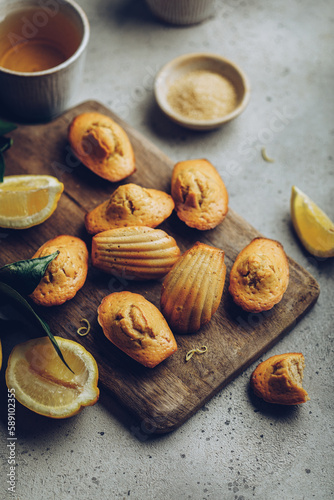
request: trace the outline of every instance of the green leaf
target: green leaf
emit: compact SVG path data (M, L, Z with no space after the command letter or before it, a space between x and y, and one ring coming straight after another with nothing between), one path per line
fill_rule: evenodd
M17 125L13 123L7 122L3 120L0 120L0 135L3 135L8 133L16 129L17 127Z
M1 137L0 135L0 151L3 152L4 152L12 146L13 142L13 141L11 138L7 137Z
M12 146L13 142L12 138L2 137L0 135L0 183L4 182L3 181L5 170L5 163L3 153Z
M5 170L5 164L3 155L0 149L0 183L4 182L3 181Z
M14 305L19 309L20 309L25 316L30 318L33 322L35 324L47 334L50 340L58 355L67 368L73 373L74 373L72 369L68 366L65 360L57 342L52 333L49 327L45 321L37 315L37 314L26 300L13 288L5 283L0 282L0 297L3 297L7 299Z
M0 268L0 282L5 283L13 288L21 294L28 295L33 292L43 277L47 267L52 260L58 256L59 252L58 250L51 255L39 258L18 261Z

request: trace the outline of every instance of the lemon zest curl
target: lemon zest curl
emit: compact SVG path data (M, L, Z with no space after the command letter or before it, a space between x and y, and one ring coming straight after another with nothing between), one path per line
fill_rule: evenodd
M86 323L86 325L81 327L77 329L77 334L81 336L85 336L90 332L91 326L88 320L84 318L83 318L79 321Z
M275 160L267 156L266 150L265 147L262 147L261 151L262 157L266 162L270 162L271 163L275 162Z
M195 353L198 354L205 354L203 353L207 352L207 346L201 346L201 348L195 348L188 351L185 357L185 361L188 362L192 357Z

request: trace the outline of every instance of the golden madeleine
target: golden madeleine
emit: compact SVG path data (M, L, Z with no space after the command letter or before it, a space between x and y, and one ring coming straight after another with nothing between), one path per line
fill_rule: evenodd
M208 322L216 311L220 303L223 291L226 273L226 267L224 261L224 252L217 248L198 242L182 255L165 278L162 286L161 301L161 310L172 330L176 333L192 333Z
M117 182L129 176L136 170L135 165L135 159L133 149L129 139L122 127L109 117L97 112L89 112L78 115L74 118L69 127L68 134L68 140L73 151L79 160L87 167L99 176L112 182Z
M154 228L160 224L171 215L174 208L174 202L171 196L164 192L154 189L147 189L132 183L129 183L118 187L111 195L110 198L85 215L85 224L87 231L91 234L96 234L103 231L119 227L134 226L145 226Z
M115 345L133 359L147 367L153 368L174 353L177 349L177 345L174 337L165 319L160 312L154 305L139 294L124 291L122 292L112 293L103 299L98 309L98 321L102 328L105 336Z
M141 280L159 279L166 275L178 259L180 255L180 250L176 243L175 239L170 236L164 231L143 226L131 226L129 227L117 228L99 233L92 238L92 262L93 266L118 277Z
M287 353L276 355L269 358L258 365L251 376L251 386L257 396L263 399L267 402L271 403L287 405L294 405L304 403L310 399L306 391L302 386L303 374L305 363L303 354L299 353Z
M175 203L175 207L178 217L190 227L205 230L211 229L217 226L225 217L228 211L228 194L225 185L214 166L208 161L204 159L181 161L174 166L171 183L171 194Z
M37 305L49 306L60 305L74 297L79 289L84 285L87 276L88 268L88 251L85 243L80 239L76 237L68 235L61 235L48 241L38 249L32 258L44 257L53 253L59 251L58 256L50 262L42 279L31 295L30 297Z
M289 266L287 257L281 244L275 240L259 237L251 241L238 255L234 263L230 273L230 278L229 291L233 298L234 302L247 312L259 312L271 309L276 304L280 302L287 288L289 280Z

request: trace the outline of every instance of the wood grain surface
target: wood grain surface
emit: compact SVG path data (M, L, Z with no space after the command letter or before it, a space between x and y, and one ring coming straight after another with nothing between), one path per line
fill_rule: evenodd
M34 307L49 324L53 333L82 343L94 356L99 366L100 386L104 388L142 422L158 433L170 431L181 425L216 393L287 333L315 302L319 294L319 286L311 275L289 257L290 283L282 301L268 312L257 314L246 313L234 304L228 292L228 275L237 253L260 233L230 209L225 221L213 230L202 232L186 227L174 214L160 227L176 238L182 253L198 240L224 249L227 268L227 277L222 300L218 310L209 323L194 335L177 335L178 351L170 358L153 369L145 368L131 359L106 340L96 320L97 308L103 297L113 292L127 290L139 293L159 307L161 282L136 282L124 276L115 278L90 267L86 284L72 300L59 307L48 308ZM122 183L132 182L170 192L170 181L173 162L148 140L99 103L90 100L69 111L51 123L39 125L23 125L13 132L14 145L6 154L7 174L49 174L58 177L66 187L55 213L44 224L22 231L1 231L0 265L31 257L45 241L60 234L70 234L83 238L90 250L91 240L84 227L84 214L106 199L118 185L99 178L80 163L72 154L67 141L67 128L73 117L85 111L99 111L114 118L127 131L135 151L137 171ZM92 332L87 337L79 337L76 332L82 318L87 318L92 326ZM190 349L206 345L208 349L204 355L196 355L186 364L185 355Z

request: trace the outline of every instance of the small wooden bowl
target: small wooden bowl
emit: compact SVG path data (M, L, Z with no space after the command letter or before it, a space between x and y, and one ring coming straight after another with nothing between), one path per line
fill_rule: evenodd
M216 128L233 119L240 115L247 105L250 97L250 85L246 76L242 70L234 63L218 55L207 53L194 53L180 56L167 63L158 73L155 80L154 89L156 101L163 112L172 120L180 125L190 129L201 130L208 130ZM190 119L177 112L169 103L167 99L169 88L177 79L190 72L199 70L207 70L218 74L230 80L235 88L237 95L237 104L233 111L218 118L210 120L200 120Z

